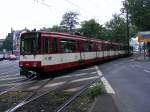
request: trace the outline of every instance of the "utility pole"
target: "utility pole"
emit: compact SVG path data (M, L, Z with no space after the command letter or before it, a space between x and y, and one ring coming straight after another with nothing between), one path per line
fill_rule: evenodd
M128 48L128 54L130 52L129 41L129 32L130 34L129 29L129 15L128 2L127 0L123 1L124 8L121 9L122 13L126 13L125 17L126 15L125 19L126 17L126 40Z
M125 1L126 5L126 20L127 24L126 22L127 28L126 27L127 33L127 40L128 50L128 54L130 51L129 38L129 32L130 34L129 29L129 15L128 4L127 0Z

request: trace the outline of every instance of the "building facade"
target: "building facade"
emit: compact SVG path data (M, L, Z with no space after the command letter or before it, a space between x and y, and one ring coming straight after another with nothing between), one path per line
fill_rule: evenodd
M13 40L13 54L18 55L19 55L20 49L20 36L22 32L25 32L29 30L26 28L25 29L19 30L15 30L11 29L11 32Z
M2 46L5 39L0 39L0 48Z

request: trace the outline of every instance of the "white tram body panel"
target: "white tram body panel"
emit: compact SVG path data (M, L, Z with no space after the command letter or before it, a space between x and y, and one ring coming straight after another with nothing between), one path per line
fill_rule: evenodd
M110 56L112 56L112 57L116 55L124 54L126 52L124 51L102 51L104 52L100 51L102 52L86 52L76 53L72 53L56 54L52 54L36 55L22 55L21 54L20 59L22 62L35 61L39 61L41 62L41 66L53 65L58 64L70 63L71 62L86 61L98 58L106 58Z

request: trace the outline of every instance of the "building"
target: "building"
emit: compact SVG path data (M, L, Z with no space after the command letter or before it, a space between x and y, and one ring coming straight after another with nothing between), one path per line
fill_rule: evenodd
M134 47L133 48L133 51L138 51L139 49L139 45L138 38L131 38L130 41L130 46Z
M20 49L20 34L23 32L29 31L27 30L29 29L25 28L21 30L13 30L11 27L11 32L13 39L13 53L17 55L19 55Z
M2 46L5 39L0 39L0 48Z

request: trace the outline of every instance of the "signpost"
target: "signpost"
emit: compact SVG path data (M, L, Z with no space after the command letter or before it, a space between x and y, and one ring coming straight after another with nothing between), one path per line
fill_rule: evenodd
M139 43L144 42L144 60L146 55L145 54L145 50L146 46L145 48L145 42L150 42L150 31L145 31L143 32L139 32L138 35L138 41ZM147 54L150 58L150 48L148 48L147 53Z

